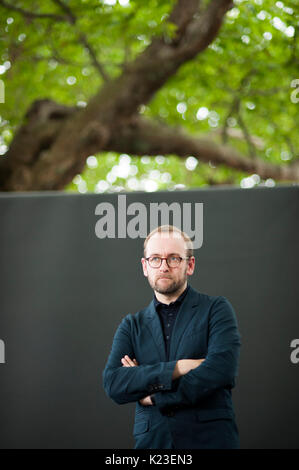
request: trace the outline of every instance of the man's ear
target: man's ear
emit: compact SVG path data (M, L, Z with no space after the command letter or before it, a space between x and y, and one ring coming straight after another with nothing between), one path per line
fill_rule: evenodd
M187 273L188 275L192 275L194 271L195 267L195 258L193 255L188 261Z
M146 258L141 258L141 260L144 276L146 277L148 276L147 267L147 263L145 259Z

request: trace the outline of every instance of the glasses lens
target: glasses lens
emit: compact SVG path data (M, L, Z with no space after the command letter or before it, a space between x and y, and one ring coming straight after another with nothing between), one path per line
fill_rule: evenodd
M180 258L172 256L172 257L167 258L167 262L170 267L176 267L178 266L180 262Z
M158 257L151 257L150 259L149 257L149 262L150 266L154 268L159 267L161 263L161 259Z

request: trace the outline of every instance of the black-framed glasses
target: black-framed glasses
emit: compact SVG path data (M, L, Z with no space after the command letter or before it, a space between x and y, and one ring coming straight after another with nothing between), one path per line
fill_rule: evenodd
M163 260L165 259L167 263L168 267L173 268L178 267L180 264L182 260L186 260L190 258L191 257L182 258L182 257L171 255L173 256L169 256L166 258L156 256L152 256L144 259L146 259L146 260L152 268L159 268L161 265Z

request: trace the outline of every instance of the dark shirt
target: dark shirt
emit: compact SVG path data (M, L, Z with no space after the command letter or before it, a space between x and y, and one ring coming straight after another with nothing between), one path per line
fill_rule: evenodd
M169 358L169 354L171 337L174 325L178 312L190 286L189 287L188 283L186 288L178 298L173 302L168 305L161 302L157 300L155 293L154 296L154 304L156 311L159 316L161 323L165 344L165 348L168 362Z

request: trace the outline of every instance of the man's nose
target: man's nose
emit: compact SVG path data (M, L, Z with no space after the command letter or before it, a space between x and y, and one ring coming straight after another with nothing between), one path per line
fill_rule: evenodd
M167 260L165 259L164 258L161 262L160 270L164 271L166 270L164 269L169 270L168 263L167 265Z

